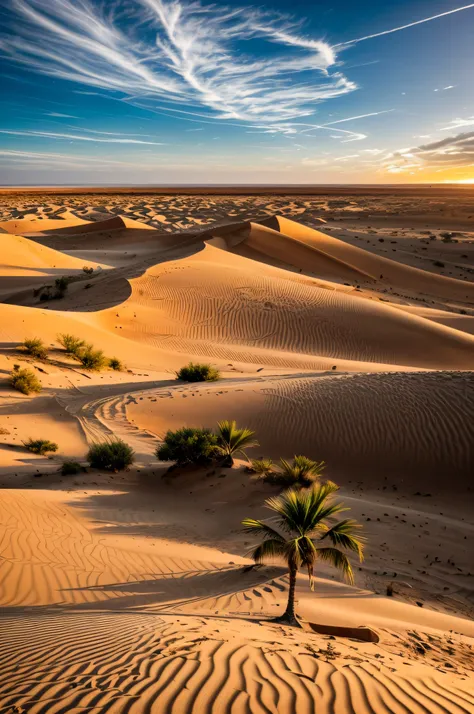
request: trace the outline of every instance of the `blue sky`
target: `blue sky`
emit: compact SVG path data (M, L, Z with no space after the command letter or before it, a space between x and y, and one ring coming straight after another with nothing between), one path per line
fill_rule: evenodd
M454 0L391 0L275 1L257 6L245 0L227 3L168 0L13 0L0 11L0 61L2 65L2 110L0 116L0 185L112 184L369 183L474 181L474 4L464 6Z

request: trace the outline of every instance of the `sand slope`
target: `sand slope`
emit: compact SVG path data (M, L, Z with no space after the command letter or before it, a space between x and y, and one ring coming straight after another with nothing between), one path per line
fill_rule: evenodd
M94 492L85 495L38 491L4 491L0 507L2 522L6 526L0 543L2 583L0 598L3 607L16 607L1 614L2 638L0 705L7 711L16 709L78 712L93 705L95 712L234 712L316 712L365 714L373 712L469 712L474 703L467 680L470 622L400 604L402 617L419 616L416 642L431 642L438 659L438 671L433 674L411 644L409 633L391 615L391 603L382 599L378 608L378 645L337 638L335 658L329 661L317 651L327 649L326 637L267 624L263 613L248 620L242 618L256 602L259 613L278 612L287 585L275 569L244 573L241 566L247 561L217 551L138 536L133 540L96 533L88 503L94 501ZM353 615L364 602L364 593L321 580L323 615L342 594L351 597ZM443 629L449 627L463 633L451 636L454 672L445 668ZM138 530L146 514L130 512ZM46 613L37 606L51 605ZM370 615L365 614L363 622L370 623ZM111 512L102 514L110 522Z
M0 224L2 297L10 304L0 303L0 479L15 488L0 491L0 710L5 713L220 714L321 714L469 714L474 711L472 692L472 567L468 546L474 527L469 509L472 494L474 398L473 284L408 267L282 217L166 234L131 218L106 213L112 206L80 209L87 222L67 212L52 220L32 214ZM250 477L241 461L232 469L213 468L167 475L153 453L164 431L186 424L212 426L220 418L233 418L256 429L260 443L251 456L289 457L298 452L327 461L327 475L341 483L341 494L368 535L367 559L355 569L357 587L349 588L322 563L314 594L302 573L297 582L297 609L305 628L300 631L270 622L285 606L288 576L278 562L260 569L248 568L249 537L239 529L242 517L267 515L261 504L278 488ZM62 478L59 469L64 458L84 460L89 443L116 435L137 451L134 470L115 474L92 471ZM57 333L70 332L125 362L125 371L87 372L58 348ZM81 270L85 263L109 267L70 285L63 299L39 303L30 286ZM223 379L214 384L182 384L174 376L181 364L204 357L221 368ZM15 362L31 368L44 383L38 397L20 395L6 381ZM36 361L17 350L20 341L39 335L49 347L49 361ZM30 454L21 442L30 437L56 439L60 450L51 458ZM130 215L154 218L145 203ZM384 597L389 581L395 582L395 597Z
M474 418L474 379L470 373L419 373L413 372L283 378L239 381L235 384L183 387L168 399L169 389L143 392L143 399L114 399L114 419L124 410L129 422L160 435L168 428L178 427L181 423L210 426L232 414L241 422L248 424L258 432L261 454L274 457L303 453L326 461L331 474L338 482L347 483L345 473L351 478L363 477L364 484L402 487L412 493L420 488L439 491L467 487L467 478L474 467L474 455L471 424ZM448 469L452 475L445 479ZM108 417L102 406L102 415Z

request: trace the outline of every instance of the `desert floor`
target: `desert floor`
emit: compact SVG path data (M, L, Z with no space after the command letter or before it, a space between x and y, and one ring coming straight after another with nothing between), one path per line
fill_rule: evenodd
M474 193L466 190L422 196L410 193L224 196L24 191L1 194L0 200L0 713L40 714L245 713L409 714L474 713L474 566L473 562L474 382ZM240 529L242 517L265 517L264 500L279 490L248 474L242 459L234 467L168 472L153 454L166 430L186 425L212 426L225 417L256 429L259 444L248 456L290 457L298 453L326 461L326 475L341 485L339 495L363 525L368 541L365 562L355 565L356 585L350 588L328 566L321 566L313 593L303 572L296 587L301 630L271 621L286 606L287 574L279 563L253 569L247 554L254 541ZM136 463L128 472L108 473L88 469L77 476L62 476L59 469L66 458L84 462L89 444L115 433L136 449ZM89 372L64 353L57 340L58 333L72 333L126 364L124 371ZM191 360L212 362L223 374L216 383L187 384L176 380L175 371ZM15 363L32 369L44 385L39 396L24 396L10 387L8 378ZM49 458L30 453L22 443L30 437L57 441L60 451ZM41 337L49 348L48 360L35 360L18 349L24 338ZM56 277L71 278L63 298L47 299ZM391 582L395 596L385 596Z

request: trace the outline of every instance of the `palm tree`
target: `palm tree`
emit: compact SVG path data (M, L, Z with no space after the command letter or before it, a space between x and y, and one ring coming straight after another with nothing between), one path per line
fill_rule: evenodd
M328 562L341 571L350 583L354 582L352 567L348 558L341 548L355 552L362 562L363 556L364 538L356 535L356 530L362 527L354 519L346 519L329 525L334 516L348 509L340 502L334 500L333 495L340 487L329 481L323 484L318 484L307 490L298 490L290 489L278 496L267 499L264 504L276 514L269 520L275 524L276 528L264 521L248 518L241 522L245 532L264 537L263 541L250 553L257 565L276 558L282 559L286 562L289 572L289 590L287 607L284 614L276 620L284 623L299 626L295 616L295 589L297 572L302 567L307 568L311 590L314 589L314 567L318 560ZM332 545L324 546L318 545L325 540Z
M223 466L233 466L233 456L238 453L246 456L245 449L254 446L258 446L258 441L254 438L256 433L248 428L238 428L235 421L224 420L218 423L218 445L216 450L223 458Z
M280 462L279 471L277 477L278 480L288 486L309 486L319 478L325 466L325 461L314 461L302 455L295 455L292 464L281 457Z

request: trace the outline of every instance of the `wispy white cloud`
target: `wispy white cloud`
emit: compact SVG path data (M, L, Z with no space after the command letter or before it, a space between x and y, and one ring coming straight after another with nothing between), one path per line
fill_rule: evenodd
M437 14L393 28L383 31L360 37L353 40L335 45L334 48L342 47L375 38L401 31L415 26L436 20L456 13L474 8L474 3L455 8L442 13Z
M457 118L453 120L446 126L441 128L440 131L445 131L467 126L474 126L474 115L465 119Z
M0 134L20 136L26 136L40 138L44 138L60 140L96 142L101 143L137 144L161 146L166 145L160 142L146 141L129 138L115 137L94 137L75 134L42 131L26 130L0 130Z
M114 19L114 11L106 12L86 0L13 0L12 7L18 22L0 33L0 53L37 71L99 89L119 92L123 98L156 109L178 112L179 105L201 109L201 119L227 120L277 127L311 115L318 103L353 91L358 87L338 69L336 53L327 42L306 37L301 33L299 23L283 15L254 8L230 8L220 5L203 5L196 1L172 0L131 0L112 7L116 14L127 12L127 34ZM249 39L280 46L270 58L248 55Z
M387 110L383 110L378 112L373 112L361 115L359 115L342 119L331 122L326 123L320 126L332 126L336 124L357 120L365 118L393 112L395 109L391 109Z
M49 112L44 115L47 116L57 118L66 118L77 119L78 117L74 115L67 114L56 112Z
M341 157L335 158L334 161L340 162L344 162L349 160L352 159L357 158L361 155L359 154L351 154L353 155L348 155Z

